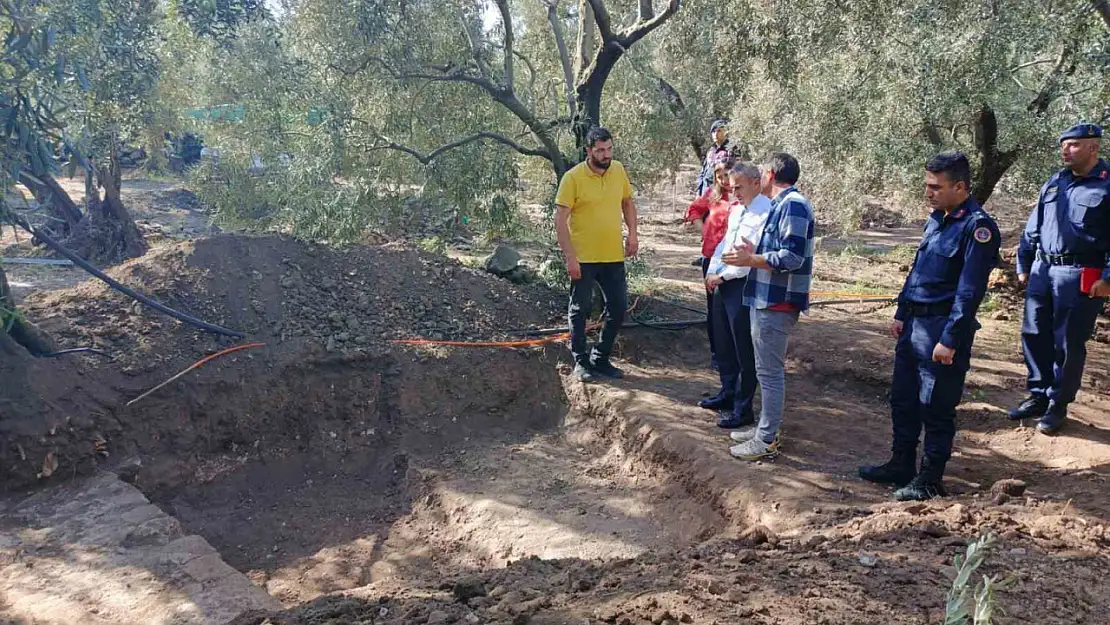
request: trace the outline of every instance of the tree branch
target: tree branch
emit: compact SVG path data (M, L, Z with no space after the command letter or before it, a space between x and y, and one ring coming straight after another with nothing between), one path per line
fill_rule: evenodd
M1039 59L1027 62L1010 69L1012 70L1009 71L1014 72L1032 66L1042 64L1053 63L1056 59L1047 58L1049 59Z
M557 0L544 0L547 8L547 16L553 32L564 76L564 87L569 116L575 117L574 79L572 65L567 46L562 22L559 18Z
M536 68L528 58L518 51L514 50L512 54L525 63L529 73L529 84L528 91L532 106L535 105L534 90L536 79Z
M680 0L669 0L667 8L663 12L656 15L647 20L640 20L629 29L623 33L620 38L620 43L626 48L630 46L660 26L668 20L680 9Z
M584 74L591 63L596 50L600 47L596 41L598 35L595 15L590 0L576 0L578 4L578 28L573 70L575 82Z
M508 0L496 0L502 19L504 32L504 84L507 91L512 92L514 87L513 46L514 42L513 27Z
M539 149L526 148L499 134L483 132L449 144L426 156L412 149L391 141L385 147L406 152L424 162L435 158L446 149L451 149L478 139L493 140L509 147L522 154L547 158L551 163L558 178L567 170L567 162L551 132L551 128L536 117L532 110L519 99L514 92L511 79L513 51L512 34L506 35L505 66L509 74L505 85L495 84L492 79L485 76L476 75L466 67L449 63L445 65L425 65L412 69L395 67L376 57L367 57L363 62L364 67L376 62L381 65L383 71L396 80L425 80L431 82L446 82L467 83L481 88L492 100L506 109L529 128L543 148ZM503 16L507 16L508 0L497 0L500 6L505 6ZM511 33L511 20L507 20L506 25Z
M488 78L490 74L489 69L482 57L480 48L479 48L466 15L461 6L458 11L461 25L471 51L472 56L479 71L484 76Z
M1030 112L1039 115L1044 114L1053 101L1058 97L1059 86L1058 84L1060 76L1073 73L1076 66L1065 68L1072 54L1073 46L1065 44L1061 46L1060 52L1053 67L1046 76L1040 90L1026 108Z
M370 151L389 149L407 153L425 166L446 152L479 140L491 140L506 146L523 155L541 157L551 161L553 156L545 150L525 147L505 136L497 133L482 131L454 141L439 147L424 155L415 149L393 141L382 135L378 138L386 143L368 147Z
M617 38L612 29L610 16L603 0L587 0L589 3L594 13L595 22L601 35L602 39L603 45L616 41Z
M465 67L458 67L450 65L427 66L424 71L410 71L394 70L393 77L397 79L414 79L427 80L435 82L458 82L469 83L482 88L496 97L500 97L506 93L504 88L500 87L484 76L476 76L466 73ZM425 70L430 70L441 73L435 74L429 73Z

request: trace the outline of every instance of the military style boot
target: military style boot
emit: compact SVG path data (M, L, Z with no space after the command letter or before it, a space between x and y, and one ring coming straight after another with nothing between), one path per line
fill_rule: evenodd
M722 388L716 396L702 399L697 404L699 408L716 411L731 410L734 404L734 398L723 390Z
M1049 400L1044 394L1038 393L1033 393L1019 404L1018 407L1008 412L1009 419L1017 421L1029 418L1036 419L1040 419L1049 407Z
M1052 403L1048 408L1040 419L1036 427L1039 432L1048 435L1054 435L1060 431L1064 424L1067 418L1067 406Z
M942 482L944 463L935 460L926 455L922 459L920 472L905 486L894 491L894 498L899 501L924 501L936 497L948 496Z
M905 450L893 449L890 460L884 464L873 466L863 466L859 468L859 476L864 480L880 484L889 484L898 487L904 486L913 480L916 469L916 449Z

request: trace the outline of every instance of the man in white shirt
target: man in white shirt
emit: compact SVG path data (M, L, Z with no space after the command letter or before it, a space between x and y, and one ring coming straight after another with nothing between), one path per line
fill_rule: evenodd
M714 349L717 355L721 385L718 397L725 406L731 398L732 409L719 413L718 426L729 429L744 427L755 423L752 404L757 385L750 319L750 307L744 304L744 287L750 268L725 265L721 256L745 240L758 241L772 207L770 199L761 194L761 169L751 162L739 162L729 171L735 202L730 212L726 234L714 252L707 271L706 289L715 292L713 300L714 310L711 318L715 324L713 331Z

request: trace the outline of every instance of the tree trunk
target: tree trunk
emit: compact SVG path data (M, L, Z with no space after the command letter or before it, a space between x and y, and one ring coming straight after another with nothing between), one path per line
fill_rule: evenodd
M589 64L581 69L576 78L576 117L573 122L579 158L585 158L585 136L592 126L601 125L600 109L604 86L615 65L629 48L664 23L679 10L680 0L669 0L666 10L656 15L649 0L639 2L639 19L632 27L615 31L612 19L603 0L582 0L580 7L581 12L579 46L576 57L579 64L584 64L589 54ZM599 36L600 42L595 48L587 47L589 43L589 37ZM597 31L595 36L593 29L589 28L591 22Z
M56 344L44 333L18 313L3 267L0 265L0 352L12 352L12 347L9 340L21 346L36 357L56 351Z
M21 171L20 182L31 191L37 202L46 208L50 215L58 221L52 225L51 230L63 236L67 236L80 221L83 217L81 210L60 185L55 178L46 173L37 176L37 180L31 178Z
M577 117L575 124L576 146L579 160L585 159L585 136L591 127L601 125L600 109L604 86L613 68L624 52L623 48L615 44L606 44L597 53L591 65L576 87L576 105Z
M141 256L149 249L132 216L121 200L121 172L119 167L117 150L113 141L107 164L96 169L97 182L104 192L103 199L94 187L87 197L88 214L75 229L73 235L63 243L83 258L102 262L115 262Z
M998 183L1017 159L1018 150L1001 151L998 147L998 135L997 118L992 108L984 104L973 124L974 139L979 155L979 167L974 179L973 197L983 206L992 194Z
M591 56L597 45L597 26L592 6L588 0L579 0L579 11L578 34L576 50L574 61L574 73L576 81L582 76L591 61Z

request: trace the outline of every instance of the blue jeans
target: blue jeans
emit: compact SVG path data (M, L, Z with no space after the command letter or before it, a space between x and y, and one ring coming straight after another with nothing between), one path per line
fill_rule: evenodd
M751 331L755 357L755 368L761 392L761 413L758 426L757 436L767 444L773 442L781 426L785 400L785 358L790 331L798 321L799 313L773 311L765 309L752 309L751 314Z

